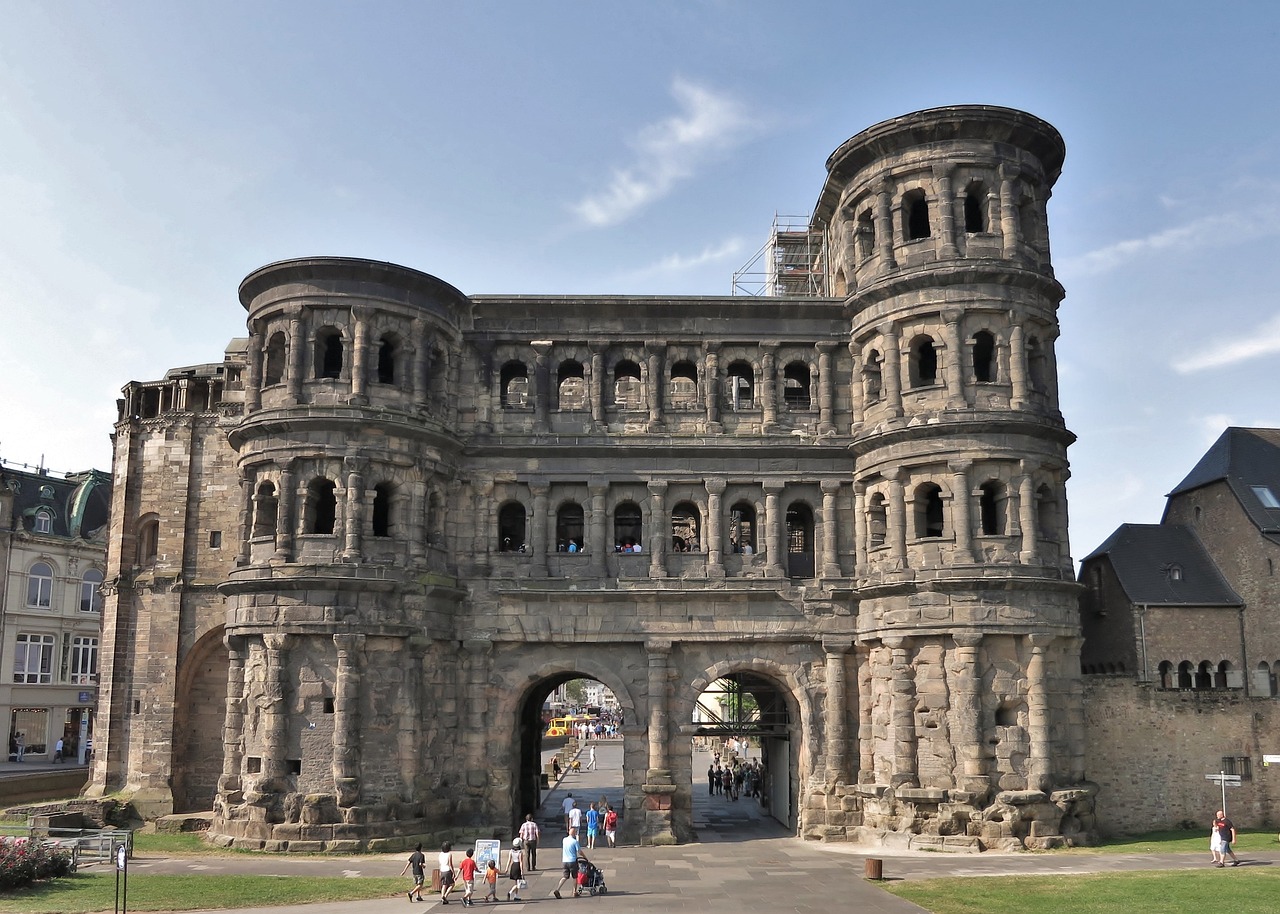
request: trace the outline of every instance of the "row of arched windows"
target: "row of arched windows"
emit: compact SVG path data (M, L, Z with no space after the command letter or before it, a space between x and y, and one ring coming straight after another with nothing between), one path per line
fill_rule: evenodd
M317 380L342 378L345 362L345 343L342 328L328 325L316 331L312 359L312 377ZM384 333L376 342L375 349L376 354L370 374L371 382L387 385L398 385L403 345L398 333ZM281 330L270 335L264 350L262 383L264 387L284 383L287 369L288 341L286 333Z
M32 608L48 609L53 607L55 576L55 570L49 562L39 561L30 566L27 573L27 585L25 605ZM103 598L100 589L104 581L103 572L95 567L86 570L80 578L79 597L79 610L83 612L101 612Z
M315 477L307 483L302 510L301 532L305 535L334 535L338 517L337 485L334 480L324 477ZM382 480L373 486L373 497L369 509L368 534L378 538L395 537L403 508L400 488L394 483ZM251 537L256 539L276 536L279 523L279 495L275 481L266 480L259 483L254 492L251 528ZM433 494L431 503L436 508L432 513L438 513L438 500Z
M1164 660L1158 666L1158 687L1162 689L1201 690L1240 688L1244 685L1230 660L1223 660L1217 663L1204 659L1198 665L1187 659L1176 664L1172 661Z
M915 538L938 538L949 534L943 489L936 482L925 481L913 490L909 523ZM1000 479L987 479L976 488L976 533L985 536L1006 536L1011 534L1008 486ZM1049 540L1056 539L1058 534L1058 519L1057 500L1052 488L1044 483L1035 491L1035 513L1039 538ZM875 548L885 545L889 526L889 501L885 493L877 491L870 495L867 502L869 546Z
M704 552L702 512L697 504L685 501L675 505L670 512L670 540L666 547L674 552ZM635 501L626 500L615 506L612 519L612 549L619 552L646 551L643 511ZM522 552L527 550L529 534L529 517L525 506L517 501L509 501L500 506L498 513L498 550L504 552ZM560 552L582 552L588 547L585 535L585 513L581 504L567 501L556 510L555 549ZM757 551L755 506L746 501L733 504L729 510L726 534L729 552L749 554ZM788 509L787 518L788 542L798 537L798 548L788 551L812 551L812 512L807 506L797 502Z
M907 364L907 387L911 389L935 386L940 383L940 363L938 346L932 336L922 333L912 338L909 345ZM997 348L997 337L989 329L977 330L969 339L971 378L981 384L1008 382L1002 377ZM1028 336L1025 345L1028 384L1033 391L1045 393L1049 388L1050 371L1045 347L1037 336ZM882 400L884 393L883 375L884 358L879 349L871 348L864 356L862 372L865 398L868 404Z

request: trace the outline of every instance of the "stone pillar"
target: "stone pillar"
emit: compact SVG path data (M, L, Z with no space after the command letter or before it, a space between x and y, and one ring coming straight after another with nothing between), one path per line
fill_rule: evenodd
M939 164L934 166L933 172L937 189L938 208L940 217L941 245L939 256L943 258L954 258L959 256L956 240L955 200L953 196L950 165Z
M722 497L727 487L725 479L714 477L705 479L704 484L708 497L706 532L704 543L706 554L707 578L724 578L726 574L723 563L724 539L722 523L723 519Z
M1020 245L1020 230L1015 195L1014 171L1010 166L1004 165L1000 168L999 196L1000 200L1000 219L1002 238L1002 253L1005 258L1012 259L1017 256Z
M1053 787L1050 733L1050 715L1045 655L1047 648L1054 642L1054 636L1047 634L1034 634L1028 637L1032 653L1027 669L1027 695L1029 728L1028 788L1034 790L1048 790Z
M785 487L783 483L774 481L766 481L763 485L765 496L765 516L761 525L763 535L761 540L765 553L765 576L771 578L782 578L786 576L782 546L782 535L783 519L779 505L780 501L779 497Z
M360 563L362 556L362 527L364 516L365 485L362 471L365 461L361 458L346 457L343 464L347 471L346 480L346 507L344 521L344 549L342 555L343 562L352 563Z
M474 522L472 554L477 565L477 569L483 569L482 577L491 565L490 555L494 548L497 532L497 506L493 503L494 479L485 477L477 477L471 482L474 501L474 508L472 514Z
M606 556L609 550L608 537L608 521L606 505L606 498L609 488L607 483L592 480L588 486L591 508L589 520L588 540L590 551L590 566L593 574L597 577L604 577L607 569Z
M1026 459L1019 461L1020 475L1017 480L1018 490L1018 519L1021 535L1021 548L1019 559L1023 564L1031 565L1039 563L1040 552L1037 534L1036 511L1034 487L1033 468Z
M668 486L667 481L656 480L648 482L648 490L650 497L650 533L649 540L650 562L649 574L653 578L664 578L668 576L665 567L665 556L667 549L667 543L671 536L669 519L666 514L665 497Z
M704 390L707 426L708 434L715 434L721 431L719 408L719 388L718 357L719 343L710 342L704 344L705 358L705 379Z
M221 802L233 806L240 802L241 774L243 759L245 645L243 636L224 635L224 643L228 652L228 677L225 703L223 740L224 752L222 773L217 786Z
M894 743L891 787L918 787L917 754L917 738L915 726L915 693L914 672L911 662L911 639L897 637L884 639L884 643L892 652L891 679L891 717Z
M1056 341L1060 335L1060 329L1056 325L1046 329L1043 336L1047 366L1045 379L1047 388L1046 392L1049 408L1056 411L1060 409L1059 396L1059 380L1056 362Z
M662 406L662 400L666 344L661 341L647 341L645 345L646 349L646 397L649 415L648 431L658 431L664 424L664 416Z
M836 498L842 484L837 480L822 480L820 485L823 496L822 505L821 576L828 579L842 577L842 571L838 559L837 535L838 531Z
M862 373L864 366L862 361L860 344L849 342L848 347L851 360L851 372L849 389L851 408L851 432L856 432L863 422L866 406L864 384Z
M904 569L908 567L907 541L907 518L904 488L902 480L903 472L901 468L892 468L884 474L889 481L889 527L888 536L891 548L891 557L892 567L896 569Z
M263 744L261 793L266 794L282 791L287 777L288 719L288 707L286 696L288 677L288 649L291 643L291 635L273 632L262 635L265 648L266 670L261 701Z
M957 460L947 463L952 475L952 488L953 492L952 507L955 546L953 563L966 564L979 560L975 554L973 542L973 527L971 515L972 496L968 474L973 462L968 460Z
M834 386L833 352L837 344L828 341L817 343L818 354L818 395L819 417L818 432L823 435L836 433L836 427L833 420Z
M762 411L762 428L765 433L777 430L777 377L776 354L777 342L771 341L762 344L760 391Z
M248 357L248 375L245 393L245 409L246 413L258 410L261 405L261 392L263 373L263 334L265 330L264 322L257 320L252 320L249 327L250 335Z
M669 731L669 689L671 641L666 639L651 639L646 646L648 665L648 757L649 765L642 788L643 796L644 819L640 827L641 844L674 844L676 840L673 826L672 801L677 789L673 782L669 753L671 738Z
M875 779L875 746L873 690L873 664L874 650L868 645L857 645L856 652L858 679L858 783L873 783Z
M351 393L350 402L357 404L367 403L367 379L369 314L367 308L353 308L352 313L354 338L352 356L351 383Z
M493 393L494 381L493 358L493 342L486 340L477 340L474 346L478 363L478 376L476 388L476 429L478 433L488 433L493 431ZM445 390L449 390L449 385L445 384ZM448 370L446 357L446 371Z
M1011 400L1010 405L1012 409L1026 409L1028 405L1028 371L1024 328L1016 322L1011 328L1009 342L1009 373L1011 385ZM1010 320L1017 320L1016 313L1010 312Z
M824 707L826 778L828 784L848 783L850 779L848 765L849 741L847 719L847 687L845 663L851 643L823 640L823 646L826 657L826 695Z
M530 483L530 489L533 496L533 517L529 526L530 532L530 549L532 556L530 564L530 572L532 577L547 577L549 573L549 553L554 550L553 535L548 536L548 499L550 487L546 481L538 481Z
M954 724L952 734L958 764L957 787L984 796L990 784L985 772L982 722L981 693L982 685L978 662L979 647L983 638L982 633L966 633L952 634L956 646L951 666L954 674L952 699Z
M869 532L867 520L866 501L866 483L861 481L854 482L855 545L855 576L862 576L866 574L868 569L868 544Z
M360 717L359 712L363 678L365 636L361 634L334 634L333 639L337 654L336 679L334 689L334 740L332 769L338 805L342 807L359 806L361 788Z
M276 542L272 563L286 563L293 560L295 546L295 532L298 526L298 520L296 508L297 482L294 469L295 461L289 458L281 467L279 482L279 499L277 509Z
M414 343L412 374L410 388L415 406L420 409L426 407L428 403L429 381L429 355L432 345L432 339L427 335L425 320L418 318L412 322L412 334Z
M605 377L604 360L605 343L592 343L591 347L590 376L588 380L587 388L592 421L601 429L606 425L604 385L606 381Z
M241 489L240 534L236 565L243 566L251 563L251 543L254 519L258 506L258 499L254 490L254 483L252 479L242 477L239 481ZM277 513L280 500L277 496ZM277 528L279 522L277 516Z
M944 366L947 391L947 406L952 409L960 409L969 406L963 370L963 349L960 337L960 329L961 311L948 309L942 312L944 323L943 337L947 355Z
M535 419L535 431L546 434L549 430L549 415L551 396L550 354L553 343L545 341L531 343L535 353L534 366L534 381L533 400Z
M303 377L304 349L306 345L300 306L295 306L289 310L288 358L287 381L288 398L291 404L296 405L301 402L301 392Z
M876 193L875 230L878 243L881 271L896 269L897 265L894 258L894 233L891 208L893 187L892 181L886 179L877 186Z
M879 328L883 345L882 385L890 417L898 418L903 416L902 382L902 361L897 326L888 321Z
M425 479L415 479L411 484L411 500L408 524L409 553L411 560L420 561L425 560L426 550L426 544L425 540L426 530L424 522L427 496Z

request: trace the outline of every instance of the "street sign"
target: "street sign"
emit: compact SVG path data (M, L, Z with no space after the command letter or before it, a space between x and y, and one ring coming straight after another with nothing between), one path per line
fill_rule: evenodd
M1241 787L1241 777L1237 775L1215 774L1205 776L1206 779L1222 784L1225 787Z
M1263 763L1264 767L1274 764L1280 764L1280 755L1263 755Z

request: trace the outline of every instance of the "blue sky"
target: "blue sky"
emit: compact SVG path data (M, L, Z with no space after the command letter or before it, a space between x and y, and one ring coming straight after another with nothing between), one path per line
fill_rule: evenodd
M1069 150L1049 211L1056 273L1067 289L1058 351L1064 416L1080 440L1070 450L1073 555L1083 557L1121 522L1157 522L1164 497L1227 424L1278 426L1280 182L1280 4L1141 3L581 2L0 2L0 458L63 470L108 466L115 397L126 381L158 379L168 367L219 360L226 341L245 332L236 286L255 266L298 255L351 255L398 262L436 275L469 293L728 294L732 275L765 240L774 213L807 213L823 185L825 159L844 139L881 120L926 107L974 102L1023 108L1057 126Z

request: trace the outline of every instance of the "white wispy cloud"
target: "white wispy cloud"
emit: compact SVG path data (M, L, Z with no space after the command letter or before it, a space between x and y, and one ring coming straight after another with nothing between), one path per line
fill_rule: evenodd
M1209 446L1221 436L1225 429L1236 424L1232 416L1225 413L1213 413L1197 417L1192 421L1199 431L1199 436L1205 447Z
M737 237L733 237L713 246L708 246L696 254L673 253L630 274L632 278L665 274L678 274L710 264L722 262L734 257L741 256L745 248L744 240Z
M1264 356L1280 354L1280 316L1276 316L1259 326L1215 341L1208 341L1194 353L1174 361L1172 368L1181 375L1209 369L1220 368Z
M681 112L642 129L634 142L635 158L629 165L615 169L611 180L606 188L571 205L571 210L586 224L597 227L609 226L622 221L652 202L668 194L677 183L692 176L710 157L745 140L757 126L740 102L730 96L678 78L673 84L672 92Z

